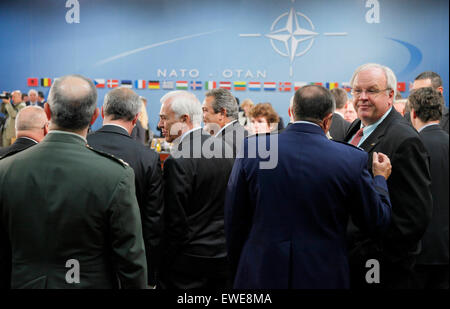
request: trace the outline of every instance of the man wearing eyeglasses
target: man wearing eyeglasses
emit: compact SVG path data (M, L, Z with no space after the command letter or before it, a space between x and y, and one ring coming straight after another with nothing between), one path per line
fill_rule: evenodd
M13 144L0 150L0 158L1 158L15 154L39 143L45 136L48 132L48 121L43 108L36 106L27 106L19 111L16 118L15 126L17 138Z
M365 235L350 222L348 229L349 253L351 272L351 283L353 288L379 287L384 288L414 288L413 269L416 258L421 249L420 241L429 223L432 212L431 179L428 155L418 134L393 107L397 81L394 73L388 67L377 64L370 63L361 66L354 72L351 82L354 106L359 119L354 121L347 132L345 140L354 145L360 147L369 153L368 167L371 171L372 152L380 152L385 154L391 159L392 173L387 183L392 204L392 221L387 231L382 235L376 238ZM372 271L379 271L379 280L369 280L368 275L369 268L366 263L372 259L376 259L379 264L379 268Z

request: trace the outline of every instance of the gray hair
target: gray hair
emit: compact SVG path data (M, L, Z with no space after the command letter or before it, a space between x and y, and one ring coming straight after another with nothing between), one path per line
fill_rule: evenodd
M38 96L38 92L34 89L30 89L28 92L28 97L31 93L35 93L36 95L37 96Z
M386 88L390 89L394 91L394 99L397 93L397 79L394 73L389 67L375 63L368 63L360 66L354 72L350 82L351 87L353 88L356 77L360 72L373 68L377 68L380 69L384 72L386 79Z
M49 93L48 102L51 112L51 121L60 128L71 130L79 130L88 127L97 105L97 91L92 81L80 75L68 75L56 79L52 85Z
M160 100L161 103L167 102L171 104L171 108L177 118L181 117L183 115L189 115L190 118L194 126L200 126L202 119L202 108L200 102L195 95L187 91L179 90L169 92L163 96Z
M219 113L223 109L227 112L227 117L234 120L238 118L238 114L239 110L238 105L235 98L229 90L221 88L217 88L209 91L205 94L206 97L210 96L214 97L214 102L212 103L212 107L215 113Z
M133 120L137 114L141 111L141 107L142 103L139 96L132 90L128 88L124 87L119 87L112 90L105 95L104 100L103 111L106 116L112 116L112 120L116 120L120 119L124 120L129 121Z
M19 111L16 118L15 127L16 131L21 131L37 129L42 129L47 122L47 118L43 108L36 106L27 106Z

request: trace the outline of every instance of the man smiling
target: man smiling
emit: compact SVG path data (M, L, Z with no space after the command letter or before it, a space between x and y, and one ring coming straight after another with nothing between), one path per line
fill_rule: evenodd
M351 80L352 92L354 99L353 104L359 119L354 121L347 132L345 140L354 145L362 148L369 153L369 169L371 170L372 152L380 152L385 154L391 159L392 173L388 181L388 187L392 205L392 223L384 234L377 238L370 238L362 233L350 222L349 228L349 254L353 287L366 287L366 262L370 259L377 259L380 265L382 276L379 284L374 286L386 288L412 288L414 283L412 270L417 256L420 252L420 241L430 220L432 211L431 180L428 155L418 134L392 106L395 95L397 82L394 73L387 67L377 64L370 63L360 66L355 72Z

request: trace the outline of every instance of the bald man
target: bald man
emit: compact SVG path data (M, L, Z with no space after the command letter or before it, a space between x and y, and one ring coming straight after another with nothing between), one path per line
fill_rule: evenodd
M0 156L1 158L13 155L39 143L45 136L48 132L48 121L43 108L36 106L28 106L20 110L16 118L15 126L17 139L13 144L0 150Z
M79 75L70 75L56 79L52 84L44 110L50 122L48 135L37 145L16 155L0 160L0 248L0 287L51 289L85 289L146 288L147 267L139 208L135 193L134 172L125 162L105 153L93 149L87 145L86 136L89 125L94 123L99 113L97 106L97 90L91 80Z

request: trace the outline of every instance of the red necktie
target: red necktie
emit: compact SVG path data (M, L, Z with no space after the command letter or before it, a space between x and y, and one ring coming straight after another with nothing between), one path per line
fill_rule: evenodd
M361 139L363 135L363 129L365 128L361 127L356 133L354 137L350 142L350 144L355 145L353 146L357 146Z

